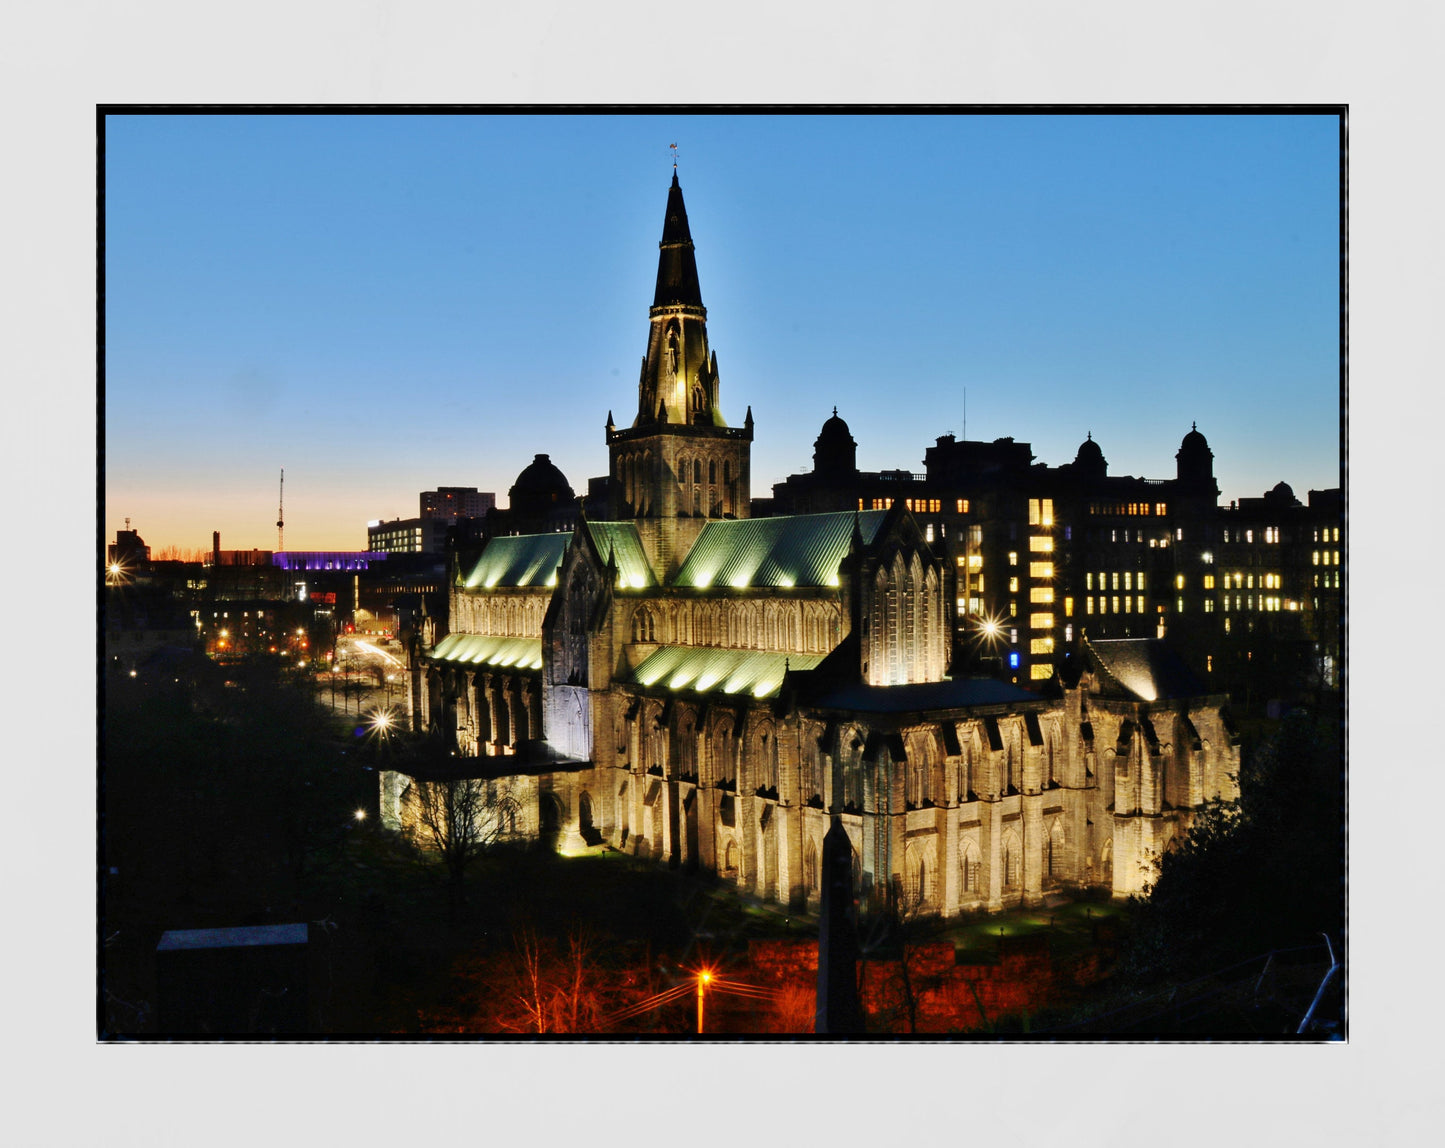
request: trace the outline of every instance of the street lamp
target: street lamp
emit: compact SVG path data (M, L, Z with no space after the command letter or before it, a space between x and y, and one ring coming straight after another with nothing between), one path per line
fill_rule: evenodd
M710 970L704 969L698 974L697 981L697 1032L700 1036L704 1031L704 998L705 990L712 980L712 974Z

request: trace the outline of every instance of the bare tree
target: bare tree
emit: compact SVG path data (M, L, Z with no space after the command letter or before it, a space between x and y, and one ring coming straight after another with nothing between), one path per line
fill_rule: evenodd
M474 778L449 778L436 780L414 779L406 792L403 822L415 844L438 858L447 873L452 916L454 922L461 903L465 876L476 860L485 855L502 839L514 831L519 805L508 789L494 780Z
M505 1030L544 1033L575 1033L595 1030L604 992L594 968L594 939L585 926L575 926L568 932L566 948L539 938L531 925L523 925L514 935L516 961L513 967L514 987L511 995L517 1008L509 1009L505 1000L495 1019L497 1027Z

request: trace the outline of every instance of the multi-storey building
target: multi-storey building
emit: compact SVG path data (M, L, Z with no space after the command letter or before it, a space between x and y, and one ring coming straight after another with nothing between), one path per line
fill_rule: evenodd
M480 492L474 487L443 487L433 491L421 492L419 498L419 516L423 519L441 519L450 524L455 524L459 518L482 518L496 506L496 495L490 492Z
M1004 669L1013 682L1026 686L1054 680L1064 651L1083 635L1093 638L1167 638L1197 673L1220 689L1245 688L1249 680L1274 689L1301 676L1311 655L1317 659L1314 679L1331 686L1339 659L1339 595L1306 595L1305 567L1337 558L1335 549L1303 547L1306 520L1313 536L1340 538L1339 492L1313 492L1307 514L1283 483L1267 496L1220 509L1211 449L1196 425L1183 437L1172 479L1110 475L1102 448L1089 433L1072 462L1057 467L1036 463L1030 445L1007 438L975 443L944 435L925 451L924 471L859 472L851 430L834 410L815 443L814 470L773 486L772 513L827 509L887 509L900 502L920 521L927 541L946 552L955 576L955 620L962 656L978 666ZM1339 569L1320 566L1312 589L1335 591Z
M367 551L391 554L413 553L438 555L445 553L449 526L455 523L456 517L424 516L418 518L368 522L367 527Z

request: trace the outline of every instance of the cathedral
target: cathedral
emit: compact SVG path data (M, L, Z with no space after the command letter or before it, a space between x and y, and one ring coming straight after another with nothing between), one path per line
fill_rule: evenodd
M956 573L942 546L930 541L907 505L751 518L751 409L739 428L723 418L717 354L709 347L694 246L675 170L667 202L635 419L623 428L606 419L609 471L569 530L495 537L453 566L448 611L413 667L413 717L418 728L436 731L471 771L514 794L507 832L552 835L564 850L609 846L656 862L708 872L746 892L807 912L820 906L822 837L838 822L851 843L855 893L863 903L940 916L1040 903L1049 895L1098 888L1125 897L1147 886L1156 857L1182 836L1205 801L1235 796L1239 745L1218 695L1212 695L1158 638L1078 640L1051 680L1029 691L1003 679L954 674ZM390 772L382 776L383 822L405 830L415 801L413 778Z

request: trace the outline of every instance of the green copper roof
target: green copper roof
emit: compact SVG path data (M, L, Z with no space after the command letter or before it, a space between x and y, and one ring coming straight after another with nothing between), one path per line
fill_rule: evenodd
M760 698L774 696L780 687L786 669L807 670L816 667L824 656L692 647L662 647L645 659L637 668L633 676L635 682L645 686L662 686L673 689L686 689L702 693L745 694Z
M882 511L842 512L757 519L712 521L705 526L674 581L677 586L699 588L817 587L838 585L837 568L848 553L855 517L865 544L872 541L887 512Z
M630 522L596 522L588 520L586 524L604 563L609 553L614 556L618 567L618 586L626 588L640 588L655 585L656 581L634 523Z
M555 575L572 537L563 532L546 534L496 537L488 542L477 563L463 581L464 587L471 589L501 587L542 587L555 585Z
M465 634L453 634L446 637L428 652L427 657L454 665L483 665L524 669L539 669L542 665L542 643L540 639L500 637Z

